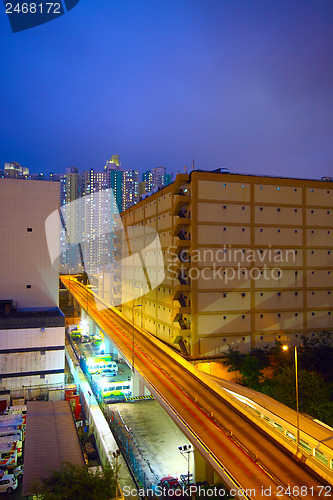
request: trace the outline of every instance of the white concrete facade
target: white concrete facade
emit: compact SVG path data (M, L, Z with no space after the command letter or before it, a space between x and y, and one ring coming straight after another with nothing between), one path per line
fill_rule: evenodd
M49 215L59 208L59 183L34 181L17 179L0 179L0 233L1 237L0 258L0 399L12 397L38 397L40 389L63 384L65 359L64 350L65 339L64 316L58 308L59 286L59 278L58 269L51 264L46 237L45 222ZM57 225L53 231L59 234L60 229Z
M58 307L58 270L51 266L47 245L45 231L45 221L50 214L59 207L59 184L51 182L30 181L13 179L0 179L0 238L1 242L0 253L0 267L1 271L0 290L0 300L14 299L20 309L33 307L42 308ZM54 230L59 232L59 228L55 226Z

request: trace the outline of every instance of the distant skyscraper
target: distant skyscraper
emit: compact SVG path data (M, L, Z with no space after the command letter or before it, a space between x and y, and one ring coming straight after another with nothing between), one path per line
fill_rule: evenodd
M112 155L112 156L110 161L118 166L122 166L121 165L119 158L119 155Z
M111 161L108 161L105 167L104 166L106 183L107 188L113 189L114 196L117 207L112 207L115 209L117 208L119 212L122 210L123 202L123 181L124 173L120 167L119 156L117 156L118 159L118 164ZM113 155L112 158L113 160L117 155Z
M146 181L143 181L139 182L139 195L141 201L141 197L149 193L148 188L148 182Z
M166 174L166 168L161 166L162 167L155 167L152 171L148 170L142 174L142 182L140 188L140 196L149 193L155 192L171 183L172 179L171 174Z
M161 166L162 167L157 167L152 170L152 174L153 190L157 190L161 189L171 183L171 175L166 173L166 168Z
M69 203L79 198L80 194L80 178L77 167L66 167L66 173L60 176L60 205L63 206L68 204L68 212L66 215L66 228L69 232L76 231L78 220L75 205ZM74 267L77 259L77 249L73 248L67 248L65 229L62 228L60 238L60 262L61 272L65 272Z
M135 170L124 170L123 187L123 211L135 204L139 201L139 172Z
M172 183L172 174L170 174L166 173L164 177L164 186L166 186Z
M22 167L19 163L15 162L11 162L9 163L5 163L4 166L5 177L14 178L23 178L28 175L29 175L29 169L25 167Z
M145 186L145 191L143 192L147 193L153 191L154 186L153 185L153 175L151 171L149 170L142 174L142 181L146 183Z
M50 181L53 182L60 182L60 175L58 174L56 174L52 172L50 174Z

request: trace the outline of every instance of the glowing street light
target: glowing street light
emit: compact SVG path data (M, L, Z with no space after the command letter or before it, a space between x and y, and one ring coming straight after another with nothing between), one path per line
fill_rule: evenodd
M299 420L299 399L298 378L298 359L297 346L294 347L295 359L295 375L296 395L296 402L297 422L297 435L296 439L297 451L298 454L299 448L300 437ZM285 352L289 349L289 345L283 345L282 348Z
M187 461L187 466L188 464L187 470L188 468L187 475L187 485L189 489L190 487L190 469L189 465L190 459L190 453L195 452L190 444L188 445L179 446L178 448L180 452L184 457Z

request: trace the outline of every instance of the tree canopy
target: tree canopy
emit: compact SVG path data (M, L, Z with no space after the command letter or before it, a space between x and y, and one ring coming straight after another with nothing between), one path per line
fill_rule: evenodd
M60 470L56 470L47 478L43 478L33 485L34 492L39 500L109 500L116 497L116 489L117 485L116 472L110 465L94 468L89 468L85 465L81 466L74 465L68 462L64 462Z
M277 341L275 345L271 350L266 347L252 349L248 354L243 354L236 348L230 346L226 354L225 364L230 372L235 371L239 372L241 377L239 381L241 384L264 393L296 410L295 366L294 349L283 351L281 342ZM299 405L300 412L304 413L321 420L329 425L333 426L333 340L331 332L323 331L308 337L302 337L303 344L297 347L298 363ZM262 370L268 366L272 368L270 376L265 378Z

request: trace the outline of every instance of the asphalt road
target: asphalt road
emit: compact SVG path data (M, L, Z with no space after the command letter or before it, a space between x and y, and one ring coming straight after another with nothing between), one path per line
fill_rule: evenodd
M306 499L321 498L323 494L320 489L321 484L303 467L240 416L217 394L200 380L200 371L197 378L188 372L171 356L155 343L153 337L149 338L135 329L135 367L150 384L157 396L181 427L186 422L192 442L201 452L207 451L218 473L225 467L241 487L247 490L252 490L248 496L252 498L299 498ZM94 297L89 292L89 314L129 360L132 356L132 343L133 327L110 309L100 311L96 309ZM83 286L71 280L71 291L85 310L88 301L87 291ZM62 277L63 282L68 286L68 277ZM289 486L291 490L291 495L284 492ZM233 429L233 438L227 432ZM328 496L333 497L330 490ZM257 454L258 460L254 460Z

